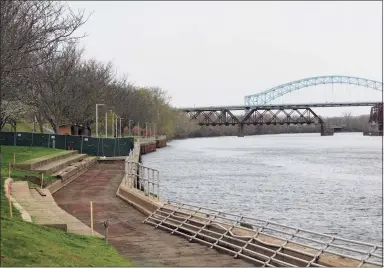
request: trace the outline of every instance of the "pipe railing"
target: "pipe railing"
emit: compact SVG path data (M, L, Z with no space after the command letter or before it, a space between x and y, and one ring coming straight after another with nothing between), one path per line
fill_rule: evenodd
M340 237L323 234L269 221L227 213L192 205L170 201L157 210L144 221L150 224L181 235L189 239L199 241L213 248L222 249L236 256L240 256L264 266L290 266L294 263L300 263L300 266L324 266L318 263L319 258L325 253L360 262L358 267L374 266L383 267L383 246L346 239ZM300 258L286 254L288 251L299 254L304 257ZM258 239L262 235L275 243ZM240 230L246 231L247 235L239 234ZM306 250L298 248L297 245L307 248ZM212 230L213 225L219 228ZM276 244L276 239L281 242Z
M131 154L125 161L125 170L124 183L126 187L130 188L134 188L143 191L144 194L149 197L159 199L159 171L155 169L147 167L137 162L133 161Z

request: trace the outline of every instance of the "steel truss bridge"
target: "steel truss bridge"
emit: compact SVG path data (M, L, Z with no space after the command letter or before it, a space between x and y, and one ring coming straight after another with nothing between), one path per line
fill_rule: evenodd
M372 106L371 113L370 122L378 124L378 131L382 129L383 119L380 110L382 114L382 102L356 102L354 103L325 103L303 104L297 104L277 105L277 104L253 106L233 106L203 107L185 108L179 109L189 115L191 120L195 120L199 125L204 126L239 125L239 132L238 136L244 136L244 125L276 125L319 124L321 125L321 135L333 135L334 129L326 126L322 118L311 109L317 107L341 107L364 106ZM234 115L233 111L245 111L245 115Z
M185 108L177 109L189 114L191 120L197 120L199 125L205 126L226 125L239 125L239 136L243 136L244 124L250 125L291 124L321 124L321 135L333 135L334 129L327 127L322 119L311 109L317 107L341 107L364 106L372 106L369 121L370 125L369 136L372 131L379 135L382 135L383 129L383 102L377 102L320 103L304 104L267 104L271 101L286 94L303 88L325 84L347 84L360 86L383 92L383 83L376 81L363 78L348 76L335 76L320 76L307 78L286 83L257 94L245 96L244 100L245 104L237 106L203 107ZM231 111L244 110L245 114L242 116L235 116Z
M374 90L383 91L383 83L376 81L358 77L346 76L338 76L334 75L332 76L320 76L307 78L294 81L277 86L257 94L249 95L244 97L244 101L245 105L261 105L266 104L277 98L289 93L303 88L326 84L346 84L359 86L369 88Z

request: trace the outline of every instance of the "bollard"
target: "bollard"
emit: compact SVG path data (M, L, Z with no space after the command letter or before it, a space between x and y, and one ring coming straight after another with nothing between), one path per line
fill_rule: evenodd
M39 188L43 189L44 178L44 174L42 172L41 175L41 187Z
M105 243L107 246L108 242L108 231L109 221L111 220L106 220L105 222L104 220L105 235Z
M11 219L13 217L12 204L10 190L11 192L10 187L10 183L8 183L8 188L7 186L8 193L9 209Z
M91 232L92 236L94 235L93 224L93 205L91 200L90 203L90 209L91 223Z

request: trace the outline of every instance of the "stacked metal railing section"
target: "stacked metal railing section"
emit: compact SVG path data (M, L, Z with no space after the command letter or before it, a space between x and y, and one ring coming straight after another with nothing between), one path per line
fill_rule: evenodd
M133 154L129 154L131 155L125 160L125 169L124 186L130 188L134 188L140 190L147 196L153 198L159 199L159 171L155 169L147 167L139 163L135 162L133 158Z
M282 266L319 267L329 266L319 261L320 255L329 254L356 261L358 267L383 267L383 246L375 245L336 237L272 222L233 214L186 204L169 201L144 220L144 222L169 231L173 234L177 234L187 238L190 242L195 241L203 243L212 248L225 251L236 257L241 257L252 262L257 266L267 266L271 267ZM239 235L239 230L247 234L252 236Z

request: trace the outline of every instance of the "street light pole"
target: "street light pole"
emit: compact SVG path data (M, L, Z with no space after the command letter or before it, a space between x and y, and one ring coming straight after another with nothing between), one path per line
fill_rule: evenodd
M131 134L131 124L132 120L129 119L129 136L133 136Z
M120 129L120 139L122 136L122 131L121 124L121 120L125 118L121 118L120 116L120 127L119 125Z
M98 106L102 106L105 104L96 104L96 137L98 137Z
M107 138L107 127L108 119L107 121L108 111L106 111L105 116L105 138Z
M115 126L115 131L116 129L115 135L117 139L118 135L118 116L116 113L116 118L115 123L116 121Z

